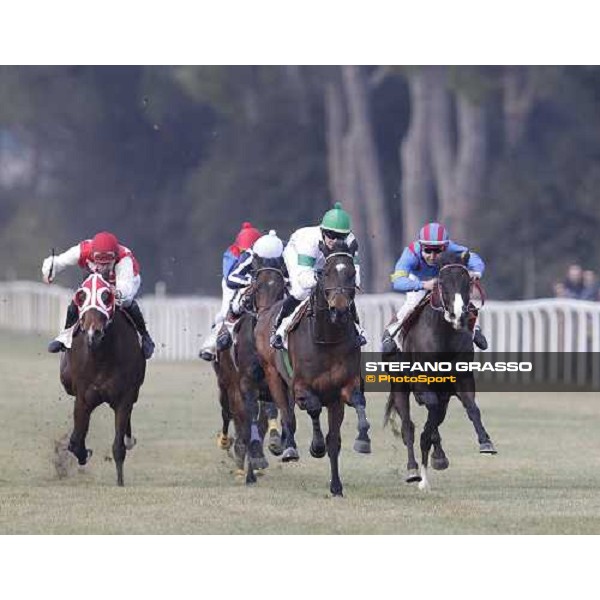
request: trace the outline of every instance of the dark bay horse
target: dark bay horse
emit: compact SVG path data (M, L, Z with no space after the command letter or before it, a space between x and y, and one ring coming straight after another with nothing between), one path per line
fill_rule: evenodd
M268 466L263 450L263 445L268 409L261 403L266 402L272 403L266 384L261 379L262 370L259 363L254 342L254 326L259 313L272 305L284 296L286 281L282 259L261 259L255 256L253 267L253 280L240 303L243 311L235 327L236 343L226 351L218 351L214 367L217 377L223 425L217 439L218 446L226 451L233 445L233 457L239 471L243 471L247 454L250 470L247 478L249 483L255 481L254 469L262 469ZM271 440L269 447L273 454L281 453L275 440ZM229 435L229 426L232 420L236 431L234 437Z
M283 299L287 286L285 265L282 258L266 259L255 257L252 269L253 280L246 294L243 312L238 323L236 342L234 346L234 353L239 374L239 383L244 409L243 439L247 455L247 466L246 483L256 483L255 469L261 469L268 466L263 450L263 442L265 433L266 409L265 403L279 400L278 407L282 415L282 422L289 422L294 419L293 409L287 401L282 403L282 398L272 399L256 347L254 329L259 317L277 302ZM289 453L284 458L287 462L290 458Z
M408 451L407 482L419 481L419 489L430 489L427 474L429 453L433 446L432 467L437 470L444 470L450 465L442 446L439 428L445 418L449 401L452 395L456 395L462 403L477 432L481 452L492 454L496 452L492 442L482 423L480 411L475 401L475 382L471 373L459 379L455 385L436 390L429 388L424 384L395 384L389 396L385 413L386 424L394 407L398 413L402 423L401 434ZM443 359L472 361L474 354L472 336L469 326L470 312L471 280L466 266L469 259L468 253L460 254L445 252L438 257L439 271L437 287L432 296L439 298L439 306L433 306L431 301L425 306L406 335L403 345L402 360L415 361ZM422 462L420 474L414 453L414 424L411 420L409 396L412 391L418 404L427 406L428 416L420 440Z
M146 364L135 328L122 311L116 307L114 293L109 284L98 274L92 274L83 283L76 293L74 298L79 310L79 320L75 330L71 348L66 351L61 359L60 378L66 392L75 397L74 412L74 425L68 448L77 458L80 465L86 464L92 452L84 446L91 414L96 407L105 402L109 404L115 413L115 436L112 448L117 472L117 485L124 486L123 467L127 450L136 445L131 430L131 415L134 404L138 398L140 388L144 381Z
M360 351L356 344L356 333L352 310L356 288L356 274L353 255L343 242L337 240L332 249L322 246L325 262L322 272L317 275L317 283L311 294L310 307L293 330L288 333L289 360L293 372L290 377L282 366L282 354L269 346L269 335L280 304L262 314L255 329L258 350L272 396L281 404L292 397L301 409L307 411L312 421L314 435L309 449L312 456L322 458L327 451L330 459L331 474L330 491L335 496L342 496L342 484L339 474L338 458L341 447L341 430L345 403L357 409L359 433L354 449L360 452L370 452L369 426L365 409L366 404L361 384ZM286 452L295 447L293 423L285 421L282 415ZM323 407L327 407L329 428L325 439L321 430L320 415Z

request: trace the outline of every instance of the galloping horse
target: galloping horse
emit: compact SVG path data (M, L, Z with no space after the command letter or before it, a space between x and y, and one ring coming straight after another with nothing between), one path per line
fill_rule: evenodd
M269 339L272 323L280 307L279 303L260 315L255 331L258 351L271 393L280 406L285 403L291 390L294 400L302 410L306 410L312 419L313 437L309 450L312 456L322 458L327 450L330 459L331 473L330 491L335 496L342 496L342 483L339 476L338 459L341 446L340 430L344 415L344 405L348 404L356 409L359 422L359 433L354 450L370 453L369 424L366 418L365 399L361 389L360 350L356 343L356 333L352 310L356 287L356 273L353 257L347 245L337 240L332 249L322 246L325 262L322 272L317 274L317 283L312 292L308 309L288 336L289 361L292 371L291 375L286 371L282 354L269 346ZM285 453L295 449L293 422L286 422L282 413L282 423L284 430ZM320 416L323 406L328 410L329 431L325 440L321 431Z
M127 449L132 449L136 442L131 432L131 413L144 380L146 364L134 325L116 305L115 296L109 284L98 274L91 274L76 292L74 299L79 309L79 320L76 326L71 348L66 351L61 360L60 374L61 382L69 395L75 396L74 413L74 428L71 435L68 448L77 458L80 465L85 465L92 454L91 450L86 449L85 442L91 414L96 407L105 402L115 411L115 436L112 449L117 472L117 485L124 486L123 467Z
M496 452L489 436L482 423L480 411L475 401L475 383L472 374L467 373L454 385L435 390L419 383L394 385L388 399L385 414L385 423L389 421L392 410L396 408L402 422L401 433L408 452L407 482L419 482L420 489L427 490L430 486L427 475L429 453L433 445L432 467L438 471L448 468L449 462L442 447L438 428L444 420L451 395L458 396L477 432L481 453L492 454ZM427 356L427 361L442 355L444 360L473 360L473 349L472 334L469 329L471 290L471 282L467 267L469 255L444 252L437 258L440 268L436 289L406 335L403 346L402 360L417 362ZM414 424L410 418L409 396L412 391L419 405L426 405L428 416L420 440L422 462L420 474L414 453ZM439 306L434 305L433 298L438 298Z
M262 469L268 465L263 452L263 441L265 433L265 402L273 402L257 352L254 330L258 317L285 296L286 282L285 266L282 259L263 259L255 256L253 268L253 281L246 293L243 312L237 327L237 337L234 349L239 375L239 384L244 406L244 419L243 438L247 456L247 468L246 483L256 483L255 469ZM282 415L282 421L287 423L294 420L293 409L287 401L278 405ZM289 452L283 460L290 460Z

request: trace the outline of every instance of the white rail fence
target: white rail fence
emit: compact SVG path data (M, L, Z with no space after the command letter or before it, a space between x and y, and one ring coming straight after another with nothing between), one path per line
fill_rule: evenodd
M501 302L489 301L480 313L480 323L490 343L490 350L500 352L600 352L600 303L573 300L541 299L529 301ZM157 344L156 358L163 360L194 360L203 339L209 332L213 320L220 307L220 299L201 297L165 297L145 296L139 301L151 332ZM68 289L31 282L0 282L0 329L41 333L51 335L58 333L64 322L66 310L73 292ZM366 350L377 351L383 329L403 301L403 296L397 294L361 295L357 301L361 322L370 340Z

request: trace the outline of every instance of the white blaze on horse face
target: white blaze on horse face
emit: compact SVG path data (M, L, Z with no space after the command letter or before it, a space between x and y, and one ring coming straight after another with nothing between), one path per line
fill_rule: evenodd
M95 331L93 327L91 326L90 326L87 332L88 340L89 343L92 343L94 337L94 333Z
M454 317L452 320L452 323L455 329L459 329L460 320L463 310L464 303L461 294L457 293L455 295L453 307Z
M340 273L345 270L346 270L347 266L346 264L342 263L338 263L335 267L337 272Z

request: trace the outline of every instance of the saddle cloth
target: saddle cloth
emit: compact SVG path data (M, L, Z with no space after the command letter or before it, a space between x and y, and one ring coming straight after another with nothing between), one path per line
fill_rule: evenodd
M290 315L282 320L282 322L276 333L282 337L284 348L287 348L287 335L297 326L309 306L310 296L300 303Z

